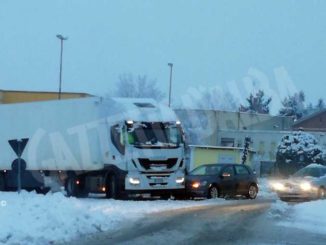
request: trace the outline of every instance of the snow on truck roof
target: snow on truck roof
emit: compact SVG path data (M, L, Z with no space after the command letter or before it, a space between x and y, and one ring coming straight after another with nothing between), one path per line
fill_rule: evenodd
M115 115L120 118L124 120L130 120L142 122L168 122L177 121L176 115L172 109L155 101L156 100L145 98L106 98L101 100L102 104L101 112L108 115Z
M25 108L51 106L49 107L58 106L63 106L66 108L76 107L80 106L82 111L82 107L92 108L88 105L97 105L99 109L99 117L108 118L116 117L120 120L129 120L145 122L170 122L177 121L176 115L172 109L155 101L156 100L145 98L114 98L92 97L88 97L84 98L75 98L59 100L39 101L23 103L9 104L2 104L0 108Z

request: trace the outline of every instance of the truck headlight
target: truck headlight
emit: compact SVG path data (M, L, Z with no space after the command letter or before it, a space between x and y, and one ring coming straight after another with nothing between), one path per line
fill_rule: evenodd
M180 184L184 183L184 179L185 181L184 177L177 177L176 182L176 183Z
M129 179L129 183L131 183L133 185L139 185L140 184L140 180L138 178L134 178L130 177Z
M272 183L271 185L274 190L279 191L284 191L285 189L285 188L284 184L283 184L279 182L274 182L276 183Z
M304 182L300 184L300 188L304 191L310 191L312 187L310 183L308 182Z

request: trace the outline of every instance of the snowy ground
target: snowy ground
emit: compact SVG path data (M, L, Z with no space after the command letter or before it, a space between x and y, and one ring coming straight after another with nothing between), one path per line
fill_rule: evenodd
M21 194L4 192L0 192L0 244L48 244L57 241L69 241L81 235L104 231L111 231L119 228L127 222L134 222L151 213L199 206L216 205L232 203L233 205L238 200L226 200L222 199L197 201L175 201L171 200L165 201L161 200L149 201L125 201L109 200L102 198L88 198L84 199L68 198L61 193L42 195L34 193L22 192ZM322 212L326 207L326 201L319 201L304 203L296 205L289 205L280 201L276 201L272 206L269 212L272 218L276 218L278 225L296 227L302 229L311 230L315 232L326 233L326 212ZM259 185L260 191L258 199L277 199L276 195L270 191L267 179L259 179Z
M263 178L258 181L262 187L260 194L266 198L271 198L276 200L276 202L272 204L269 215L277 220L277 224L281 226L301 229L310 232L321 234L326 234L326 200L320 200L312 201L297 203L289 203L279 200L276 194L272 192L268 183L268 179Z
M279 201L273 204L270 211L270 215L278 220L278 225L286 227L296 228L304 230L310 232L320 234L326 234L326 200L319 200L313 201L300 203L296 204L289 204L285 202Z
M260 178L258 179L258 183L259 191L258 198L265 198L274 199L278 199L277 194L271 190L271 187L267 178Z
M326 234L326 200L319 200L307 202L295 203L287 203L279 200L276 194L271 191L270 187L266 178L259 179L260 193L260 197L273 199L278 200L274 203L273 203L269 212L270 216L277 220L277 224L281 226L301 229L310 232L321 234Z
M210 205L215 205L219 203L226 203L224 199L197 201L175 201L171 200L165 201L161 200L151 201L125 201L109 200L101 198L88 198L84 199L68 198L61 193L42 195L34 193L22 192L21 194L13 193L0 192L0 243L10 244L14 243L33 244L46 244L55 241L68 241L82 234L85 234L118 229L122 223L135 221L140 218L149 213L197 206Z

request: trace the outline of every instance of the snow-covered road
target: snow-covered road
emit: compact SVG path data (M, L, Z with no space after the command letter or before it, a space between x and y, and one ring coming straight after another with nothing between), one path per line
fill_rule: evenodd
M189 245L208 244L223 244L241 245L245 244L262 245L282 244L308 245L325 245L326 234L317 233L313 230L300 229L296 227L289 226L285 227L279 223L284 219L292 220L292 211L286 208L275 212L275 206L285 206L281 203L272 204L273 202L267 199L259 199L255 200L238 200L235 202L227 202L223 205L203 206L199 208L191 208L153 214L132 224L125 224L118 232L106 232L98 233L88 237L82 237L69 245L86 245L90 244L94 245L111 244L132 245L155 244L159 245L174 244L185 244Z
M272 204L270 212L270 216L277 219L277 224L284 227L296 228L299 229L318 234L326 235L326 200L319 200L313 201L294 204L289 204L285 202L279 200Z
M91 234L101 232L113 232L128 223L133 223L153 213L189 208L222 205L235 205L240 204L241 200L226 200L222 199L197 201L177 201L169 200L165 201L161 200L149 201L125 201L109 200L102 198L87 198L83 199L67 198L61 193L42 195L22 191L22 194L4 192L0 192L0 244L48 244L54 242L67 242L75 239L83 235ZM289 205L283 202L279 201L274 202L268 213L268 217L279 226L286 227L293 227L321 234L326 234L326 211L326 201L322 200L294 205ZM275 194L271 193L266 180L260 180L260 194L257 201L268 200L276 200Z
M127 201L109 200L102 198L89 198L81 199L65 197L62 193L58 193L43 195L23 191L21 194L4 192L0 192L0 243L8 243L44 244L56 241L68 241L82 235L111 230L119 229L120 225L127 222L133 222L151 213L190 207L210 205L216 205L219 203L224 203L222 199L215 200L193 201L175 201L171 200L165 201L161 200L151 201Z

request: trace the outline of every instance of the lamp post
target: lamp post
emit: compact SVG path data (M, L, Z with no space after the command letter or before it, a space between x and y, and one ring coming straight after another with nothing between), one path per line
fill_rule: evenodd
M59 83L59 89L58 98L60 101L61 97L62 83L62 66L63 50L63 41L67 40L68 38L69 37L64 37L60 34L59 34L55 36L59 39L60 39L61 44L60 61L60 66Z
M171 104L171 100L172 84L172 77L173 67L173 63L168 63L168 65L170 68L170 75L169 90L169 98L168 105L170 108Z

